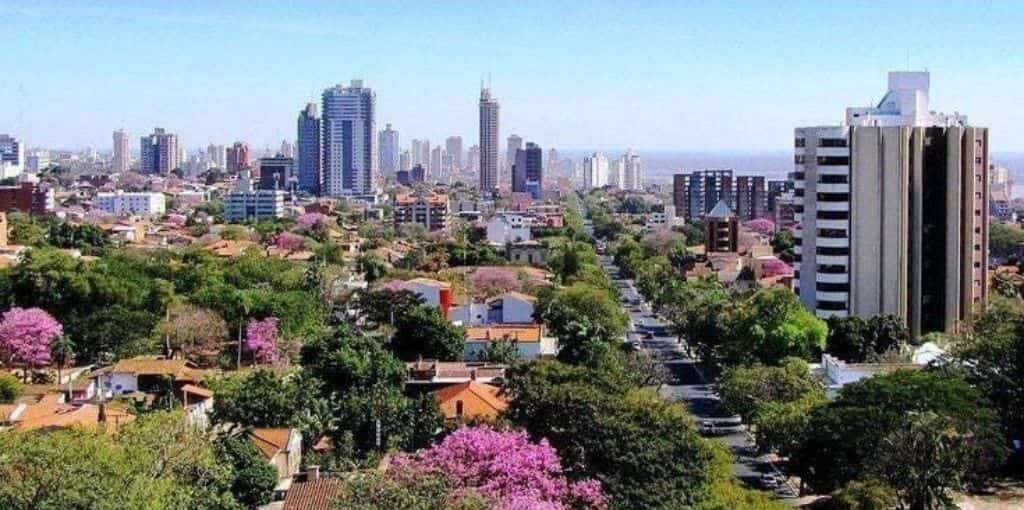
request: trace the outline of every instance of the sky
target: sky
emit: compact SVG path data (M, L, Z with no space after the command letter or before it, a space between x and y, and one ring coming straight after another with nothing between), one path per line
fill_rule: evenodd
M297 112L327 87L359 77L377 92L378 129L392 122L406 147L412 138L428 138L434 144L453 134L462 136L466 147L477 142L477 104L481 79L488 80L501 104L501 138L513 132L546 148L785 151L791 148L793 126L839 123L847 106L875 104L885 92L887 70L930 70L932 109L967 114L973 124L991 127L992 151L1024 151L1024 41L1024 10L1018 2L900 1L661 2L657 1L372 1L98 1L0 0L0 129L41 147L110 149L112 130L125 127L134 141L157 125L177 133L188 148L244 140L257 150L294 139Z

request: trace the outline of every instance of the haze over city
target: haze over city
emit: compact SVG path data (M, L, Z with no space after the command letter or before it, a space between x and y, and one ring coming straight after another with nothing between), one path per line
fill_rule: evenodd
M757 3L584 2L566 5L530 1L501 7L470 2L331 3L252 4L248 2L109 3L44 1L28 3L3 1L6 27L0 35L5 76L0 85L5 130L20 133L28 144L61 148L108 147L110 131L119 127L138 135L160 125L177 132L188 149L240 139L260 149L294 137L295 111L327 87L360 77L377 92L379 123L392 122L406 140L415 137L441 141L452 133L475 139L479 86L489 79L502 105L502 133L518 133L551 148L788 151L794 126L832 124L842 119L841 105L870 105L888 70L928 68L935 84L930 102L935 109L968 112L971 123L991 127L994 153L1024 150L1014 128L1024 122L1020 52L1014 52L1023 18L1015 2L951 2L936 10L933 2L859 3L836 8L830 2Z

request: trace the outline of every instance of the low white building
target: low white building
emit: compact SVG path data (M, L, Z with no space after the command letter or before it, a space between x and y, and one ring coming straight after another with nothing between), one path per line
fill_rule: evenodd
M281 190L267 190L255 189L248 171L242 171L239 177L235 189L225 197L225 216L228 221L258 220L268 218L280 218L284 216L285 206L285 192Z
M543 325L539 324L494 324L496 325L472 326L466 328L467 335L464 348L464 360L471 361L479 360L489 345L495 342L506 340L514 342L520 359L550 358L556 356L558 351L558 342L556 338L545 336Z
M536 300L535 297L517 292L509 292L493 298L484 303L473 303L451 308L450 319L463 325L468 326L511 324L525 324L532 323Z
M519 243L531 240L531 234L530 229L533 224L533 220L531 217L519 214L507 213L498 213L491 217L486 226L486 236L489 244L503 246L512 243Z
M97 194L94 202L97 209L107 213L120 216L125 215L159 216L166 213L166 202L164 194L159 192L127 192L120 190L113 192L101 192Z

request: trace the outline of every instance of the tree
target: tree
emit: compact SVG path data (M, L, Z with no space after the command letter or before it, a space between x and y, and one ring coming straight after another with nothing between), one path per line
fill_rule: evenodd
M74 359L74 354L75 345L73 341L65 335L62 335L56 339L51 346L51 356L58 372L57 377L58 385L62 380L62 370L70 364Z
M34 217L28 214L11 212L8 216L8 221L10 232L10 240L13 244L17 244L27 246L41 246L46 244L47 238L47 230L44 224Z
M793 292L788 289L775 287L760 290L742 304L729 322L729 331L723 354L725 360L731 364L759 362L775 365L790 356L806 359L818 354L825 346L828 326L804 307Z
M246 340L244 346L245 350L251 354L256 363L265 364L273 364L279 362L281 355L279 341L278 321L276 317L269 317L262 320L250 320L246 329Z
M649 206L642 196L636 195L629 195L622 200L619 207L619 212L630 214L642 214L648 212L650 208Z
M271 428L291 426L298 411L299 388L293 380L293 376L280 376L269 370L259 369L247 374L212 380L212 387L216 394L210 420L216 424L232 424L242 427Z
M795 238L792 231L787 229L781 229L776 231L771 241L771 245L774 253L778 254L780 259L786 262L793 262L794 258L794 254Z
M721 400L722 410L728 413L740 415L743 419L749 421L757 411L760 405L770 402L779 402L784 403L793 402L812 395L824 400L824 387L810 371L806 362L797 358L787 358L778 366L766 366L762 365L731 367L724 370L718 379L716 387Z
M461 359L464 353L466 333L465 328L448 321L435 306L419 305L395 317L395 332L391 339L390 347L398 358L408 361L421 357L448 361Z
M670 321L674 332L708 368L714 368L718 366L723 356L728 318L734 313L736 303L733 297L716 278L708 277L671 286L664 295L661 308Z
M31 308L27 309L15 307L3 313L0 319L0 357L9 366L16 364L24 365L28 369L49 365L51 361L51 343L62 335L63 327L51 315L39 308Z
M540 295L537 311L538 315L549 327L554 335L560 338L569 336L574 326L569 326L574 321L587 326L596 337L610 342L621 338L626 330L628 319L618 302L608 291L587 283L576 283L566 288Z
M166 344L172 352L177 352L182 354L187 358L202 365L209 366L215 362L229 336L226 322L215 311L185 304L172 306L168 312L168 318L158 324L154 333L166 339Z
M989 229L989 249L992 256L1005 260L1011 257L1016 257L1019 252L1021 243L1024 242L1024 229L1008 223L1000 222L991 222Z
M569 283L571 279L579 274L585 265L597 266L597 260L595 252L589 244L579 241L567 241L554 244L550 247L546 262L547 266L558 276L563 283Z
M292 252L301 250L305 247L306 239L304 236L288 232L280 232L274 239L274 243L277 248L281 250Z
M829 332L826 341L826 351L841 360L858 363L878 358L894 349L898 349L906 345L909 339L909 331L900 318L894 315L879 315L865 319L858 317L830 317L827 322Z
M499 431L486 426L460 428L445 438L441 443L411 455L400 455L394 458L389 469L392 476L400 480L414 480L422 476L442 475L449 481L453 492L470 490L504 507L517 508L585 508L599 510L607 508L607 499L598 482L586 479L570 482L566 477L556 452L546 441L532 442L524 432Z
M479 353L479 360L499 364L510 364L519 358L518 343L519 342L507 335L500 339L489 342L487 346Z
M12 404L21 395L22 389L21 385L17 378L12 375L5 373L0 373L0 404Z
M231 492L237 502L247 508L255 508L271 501L278 481L278 474L274 466L265 460L252 442L245 437L237 434L232 434L219 437L214 445L216 455L220 463L231 467Z
M508 291L518 291L522 290L522 283L516 276L514 272L499 268L489 268L485 267L477 270L473 274L471 282L473 288L478 295L489 298Z
M386 261L378 256L370 254L361 254L357 260L357 264L358 270L362 272L367 282L372 283L378 280L387 273Z
M931 440L944 441L943 434L952 434L960 443L954 451L961 459L949 466L951 475L933 479L932 490L941 491L978 483L990 474L1005 455L996 414L980 393L962 380L933 372L901 370L889 374L879 375L845 386L835 400L813 411L803 437L790 460L795 472L816 491L834 491L853 481L881 475L901 496L916 492L905 470L913 470L922 474L945 468L934 464L948 461L944 456L890 451L896 448L894 441L911 440L906 431L922 426L912 422L924 414L933 413L942 422L930 421Z

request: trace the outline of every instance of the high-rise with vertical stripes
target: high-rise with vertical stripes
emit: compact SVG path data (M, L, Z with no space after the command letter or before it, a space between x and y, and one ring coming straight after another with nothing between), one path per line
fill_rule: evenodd
M480 178L479 189L484 192L493 192L498 190L499 184L499 104L497 99L493 97L489 88L481 88L479 104L479 142L480 154L479 158L480 164L479 168Z
M113 135L112 171L121 173L126 172L130 169L131 158L130 155L130 148L129 135L123 130L116 130Z
M987 297L988 205L988 129L968 125L966 116L935 113L928 109L929 77L928 72L891 72L888 80L889 90L876 107L848 108L844 125L796 128L795 141L796 248L796 278L801 300L820 317L894 314L905 320L914 336L933 331L954 332Z
M324 179L323 194L334 197L345 196L375 202L379 197L377 138L375 115L376 96L372 89L365 86L362 80L352 80L348 87L339 85L325 90L322 97L322 139L323 143L322 168Z
M316 195L320 195L323 175L321 170L322 160L322 143L321 120L317 111L316 103L309 103L300 113L297 122L297 146L296 150L297 158L297 172L298 188L302 191Z

